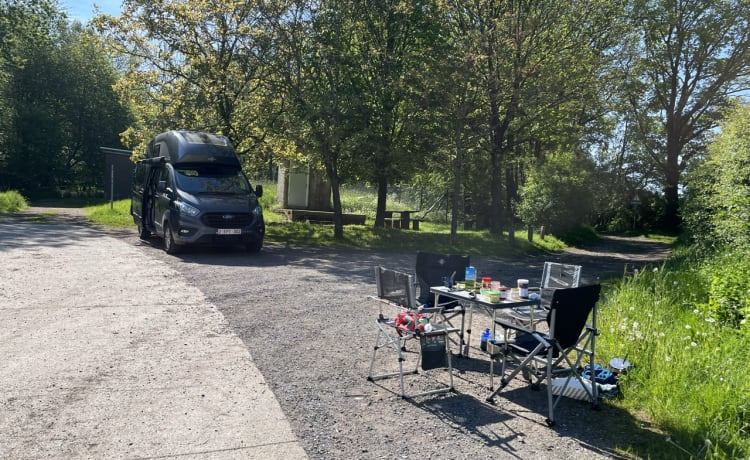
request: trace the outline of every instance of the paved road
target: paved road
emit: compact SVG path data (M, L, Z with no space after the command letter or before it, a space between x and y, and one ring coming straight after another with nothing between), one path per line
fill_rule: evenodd
M188 285L170 265L148 256L128 242L79 224L74 216L63 222L40 224L28 218L0 217L0 448L0 458L127 458L296 459L307 458L271 390L245 347L218 310L197 288Z

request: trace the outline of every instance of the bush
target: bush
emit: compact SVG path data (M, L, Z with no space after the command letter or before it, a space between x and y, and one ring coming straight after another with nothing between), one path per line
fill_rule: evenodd
M708 268L710 281L707 310L721 325L734 328L741 328L750 332L750 260L746 257L747 251L739 251L733 250L716 257Z
M8 191L6 192L0 192L0 214L5 213L10 213L19 211L24 209L28 207L28 204L24 197L17 191Z

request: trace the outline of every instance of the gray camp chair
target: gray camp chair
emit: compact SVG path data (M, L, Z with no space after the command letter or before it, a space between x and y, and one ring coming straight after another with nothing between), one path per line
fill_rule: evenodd
M378 302L379 310L375 323L378 329L367 380L374 381L394 377L399 377L400 395L404 398L409 398L453 391L453 370L451 360L450 342L447 335L458 330L440 322L442 312L440 307L426 308L417 305L415 294L415 285L412 275L376 266L375 270L377 289L377 295L368 297ZM449 384L435 389L407 394L404 381L406 375L418 374L420 365L423 371L441 368L446 368L449 376ZM421 331L416 317L412 317L411 325L400 324L396 319L400 312L409 315L421 315L429 320L430 330ZM413 369L405 369L405 363L409 356L405 345L412 340L418 343L418 353Z
M531 383L533 388L538 388L545 380L547 387L548 411L547 424L552 427L555 423L554 410L562 396L571 396L589 400L595 408L599 406L597 385L583 378L581 374L584 360L588 362L589 368L593 370L595 359L595 339L598 334L596 326L597 308L601 285L554 290L547 316L549 331L547 335L527 327L519 326L517 322L500 319L495 320L496 325L503 328L506 335L511 331L515 332L516 340L503 343L501 382L487 399L489 402L519 374Z
M541 298L540 306L535 308L532 313L529 307L524 307L514 308L510 313L512 317L523 324L531 325L545 319L553 292L557 289L579 287L582 268L580 265L576 265L551 262L545 262L540 285L537 287L529 287L530 293L536 292Z

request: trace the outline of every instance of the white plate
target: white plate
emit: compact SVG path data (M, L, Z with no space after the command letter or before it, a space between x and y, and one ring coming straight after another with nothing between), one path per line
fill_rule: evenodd
M217 235L237 235L241 234L241 229L235 229L229 228L231 229L217 229Z

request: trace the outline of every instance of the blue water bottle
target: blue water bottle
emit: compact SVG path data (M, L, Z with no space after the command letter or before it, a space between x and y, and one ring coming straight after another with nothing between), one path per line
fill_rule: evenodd
M482 351L486 352L487 350L487 344L488 342L491 338L491 332L489 328L487 328L483 333L481 336L480 347Z

